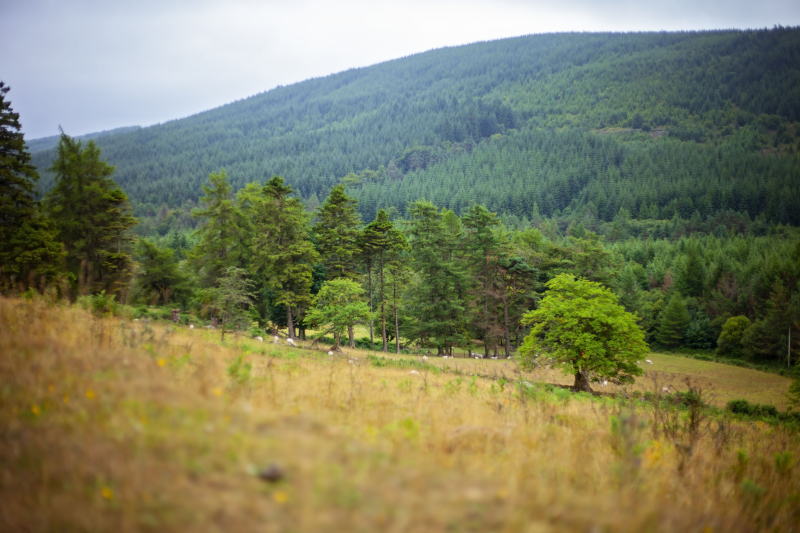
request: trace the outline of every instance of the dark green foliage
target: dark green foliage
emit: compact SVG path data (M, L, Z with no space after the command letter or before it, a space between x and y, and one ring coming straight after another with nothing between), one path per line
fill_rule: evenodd
M83 149L81 141L76 141L62 132L57 151L57 155L49 170L56 175L55 185L45 199L45 205L58 230L59 239L66 246L69 271L77 275L78 291L82 294L103 289L118 293L128 280L132 261L128 251L128 246L132 239L127 230L138 222L130 213L128 198L111 177L115 169L104 160L100 160L100 150L91 139Z
M51 220L43 216L35 199L36 186L39 176L34 166L30 164L30 155L26 150L18 113L14 112L6 98L9 88L0 80L0 291L9 283L23 287L35 286L42 276L47 282L60 271L62 256L61 244L57 240L57 233Z
M775 405L752 403L743 399L736 399L728 402L726 406L732 413L756 417L778 417L779 413Z
M390 220L386 211L380 210L377 214L375 220L366 226L361 237L361 247L363 255L373 259L377 264L379 280L380 313L382 336L383 351L388 351L388 343L386 321L386 300L392 300L393 306L397 311L396 290L396 285L393 284L393 297L389 297L386 293L385 274L386 265L389 264L395 277L400 275L401 268L398 262L400 255L409 248L405 235L400 231L396 229Z
M356 201L346 195L344 185L338 185L333 188L323 204L316 211L317 221L313 227L314 238L319 252L328 274L328 280L340 277L354 278L358 256L358 241L361 223Z
M449 352L453 346L465 343L468 338L466 331L465 301L468 285L468 279L463 265L456 255L456 244L459 237L458 228L447 211L441 211L431 203L421 200L411 205L409 209L411 216L407 230L418 281L411 290L409 312L415 318L406 329L406 337L435 346L440 353Z
M198 244L189 256L189 260L199 276L201 287L215 287L224 270L232 266L241 267L245 266L247 249L244 241L245 235L245 220L238 206L234 201L231 186L225 169L217 173L213 173L209 175L210 186L202 185L204 196L199 199L204 208L193 211L192 215L203 222L193 235L199 240Z
M140 239L137 243L136 253L139 264L137 275L137 284L144 293L145 298L150 304L157 305L161 303L168 305L171 299L179 293L187 290L187 276L181 271L175 258L174 250L167 248L160 248L146 239Z
M707 350L713 348L715 344L714 333L710 320L705 313L700 312L690 323L684 335L685 343L687 347L696 349Z
M275 297L271 303L286 306L286 321L290 338L294 337L294 318L311 303L310 291L313 279L314 265L318 261L319 256L309 238L310 227L309 218L299 200L290 196L293 192L291 187L285 184L283 177L273 176L258 192L258 196L253 196L254 208L253 233L251 249L252 257L251 273L254 279Z
M729 209L754 217L763 212L771 222L799 224L798 158L787 150L798 141L794 122L800 120L800 29L778 27L772 30L664 33L536 35L437 50L280 88L182 120L96 139L118 168L118 179L138 204L177 206L196 198L201 178L224 166L235 176L234 189L277 173L286 176L303 198L322 197L341 178L349 176L364 219L372 219L379 208L399 207L423 197L460 214L475 201L502 215L531 216L535 203L545 216L578 206L609 222L624 208L638 219L671 218L675 212L688 221L696 210L702 217ZM36 166L42 171L52 156L45 151L35 154ZM628 128L650 126L650 133Z
M682 343L690 318L684 301L680 294L676 293L670 299L662 314L658 330L657 341L661 344L668 347L677 347Z

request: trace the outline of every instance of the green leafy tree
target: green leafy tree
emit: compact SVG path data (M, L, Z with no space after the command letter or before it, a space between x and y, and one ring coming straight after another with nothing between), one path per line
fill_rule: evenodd
M199 200L203 207L192 212L192 216L203 221L194 234L199 241L196 247L188 254L189 262L197 273L202 287L215 287L226 269L233 266L241 268L246 265L246 249L244 245L244 227L245 219L233 198L231 185L225 169L217 173L210 173L209 178L210 185L202 185L203 195Z
M311 327L326 327L339 335L334 335L334 348L338 348L341 335L346 329L351 329L357 324L371 320L371 314L367 305L363 300L364 291L360 284L347 278L338 278L325 283L314 298L311 309L306 313L305 320Z
M18 114L14 112L6 98L9 88L0 80L0 292L4 285L34 286L43 276L45 281L51 280L59 273L63 257L62 246L57 239L57 231L51 220L43 215L34 197L39 176L30 161L31 157L26 149Z
M139 266L137 274L137 283L140 289L150 296L149 302L157 305L160 301L167 306L178 291L186 291L187 277L180 269L173 250L169 248L160 248L153 243L146 239L139 239L136 250L138 256Z
M745 331L750 327L751 323L750 319L745 316L737 316L729 318L723 325L721 333L717 341L718 347L718 352L722 354L741 355L742 341Z
M658 332L656 337L659 344L670 347L676 347L682 344L686 330L690 321L690 317L684 300L679 293L675 293L670 299L661 316Z
M520 348L524 368L531 368L547 360L554 366L575 377L573 388L578 391L591 391L591 380L616 379L623 383L632 383L635 376L642 375L643 371L637 363L648 351L643 331L636 323L636 316L626 311L617 302L617 297L600 284L562 273L546 283L548 290L536 310L528 312L522 322L533 327Z
M404 234L395 228L386 211L382 209L377 212L376 219L365 227L361 239L361 246L365 253L376 259L379 276L380 314L382 333L382 346L384 352L388 351L388 346L386 322L386 297L385 269L387 262L395 261L400 253L408 248L408 244ZM398 271L397 264L393 270Z
M274 303L284 305L286 309L288 335L292 339L295 335L294 319L301 309L305 309L311 302L310 290L313 278L313 267L320 258L309 238L309 217L299 199L291 197L293 189L285 184L282 177L274 176L262 188L255 209L255 218L253 222L252 252L253 256L252 264L255 277L263 281L265 285L274 295Z
M131 214L131 209L127 196L117 185L111 177L116 169L100 158L101 152L91 139L83 149L81 141L73 139L62 132L57 149L57 156L49 170L55 174L55 185L45 199L45 205L59 232L59 238L66 246L69 267L71 272L77 272L78 291L82 294L105 287L117 292L121 289L130 271L132 260L126 246L133 240L125 233L138 222Z

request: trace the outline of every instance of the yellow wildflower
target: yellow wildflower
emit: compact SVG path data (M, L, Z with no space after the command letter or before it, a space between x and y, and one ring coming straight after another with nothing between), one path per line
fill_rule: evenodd
M92 389L88 389L85 394L86 398L91 399L89 400L94 399L95 395L94 391Z
M40 413L40 409L38 405L34 404L31 407L31 412L36 416L38 416Z
M217 387L212 390L213 394L218 397L222 395L222 389L219 387Z
M273 495L274 500L278 503L282 504L287 502L288 500L288 495L285 491L277 490Z
M166 363L166 362L163 358L159 358L157 362L158 366L159 366L163 367Z
M113 491L108 487L103 487L101 492L104 499L109 500L113 499Z

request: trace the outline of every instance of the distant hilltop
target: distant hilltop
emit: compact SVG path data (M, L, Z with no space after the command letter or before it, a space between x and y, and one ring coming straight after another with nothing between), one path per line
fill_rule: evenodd
M32 153L53 148L57 146L60 136L60 134L31 140L26 140L27 149ZM141 129L141 126L127 126L76 136L77 139L84 140L96 139L110 135L122 133L126 133Z

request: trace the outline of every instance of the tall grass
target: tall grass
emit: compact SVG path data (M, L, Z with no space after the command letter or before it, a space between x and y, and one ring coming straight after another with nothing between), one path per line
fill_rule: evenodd
M724 420L677 421L668 436L649 406L589 397L515 381L490 379L415 366L377 365L355 355L340 357L235 339L221 347L207 331L168 328L99 317L78 308L0 298L0 531L21 531L793 531L800 522L799 436L782 427Z

